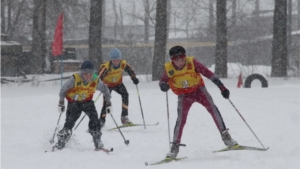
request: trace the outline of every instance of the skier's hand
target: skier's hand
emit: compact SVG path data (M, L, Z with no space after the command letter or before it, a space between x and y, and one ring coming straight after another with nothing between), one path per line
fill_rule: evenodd
M63 113L65 110L65 108L64 101L59 101L58 110L59 113Z
M166 92L170 89L170 88L169 84L163 82L163 83L158 84L160 85L160 87L161 91Z
M221 86L220 88L222 96L226 99L228 99L230 94L229 90L224 86Z
M106 110L107 114L111 113L112 111L112 109L111 102L106 102Z
M135 77L133 77L132 80L135 85L137 85L139 82L139 80Z

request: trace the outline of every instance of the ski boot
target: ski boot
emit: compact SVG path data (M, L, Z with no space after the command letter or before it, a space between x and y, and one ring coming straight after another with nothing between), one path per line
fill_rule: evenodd
M72 131L67 129L63 129L61 130L57 133L58 141L53 147L53 151L54 149L58 149L60 150L64 148L66 143L67 143L70 138L72 134Z
M175 159L177 156L179 152L179 146L180 145L176 144L173 143L171 147L171 150L168 154L167 152L166 158L170 158Z
M133 123L129 120L128 116L121 116L121 121L123 125L129 125Z
M90 132L93 138L93 141L95 146L95 150L99 150L99 149L103 148L104 145L103 144L101 140L101 135L103 134L99 131L92 131Z
M232 139L229 133L228 132L229 129L227 129L222 132L221 133L222 139L224 143L227 147L231 147L237 145L238 144L236 140Z

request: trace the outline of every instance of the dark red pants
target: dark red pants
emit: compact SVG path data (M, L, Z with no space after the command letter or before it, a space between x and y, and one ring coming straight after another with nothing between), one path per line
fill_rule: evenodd
M218 109L214 103L212 98L205 87L201 87L194 92L187 94L178 96L178 105L177 109L178 115L176 123L174 130L173 142L176 143L180 143L183 131L187 118L189 110L194 102L197 102L204 106L211 115L216 125L220 132L225 131L226 127L223 120L221 115Z

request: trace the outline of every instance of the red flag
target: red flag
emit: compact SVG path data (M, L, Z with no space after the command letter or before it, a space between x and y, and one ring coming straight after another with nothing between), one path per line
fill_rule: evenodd
M237 87L239 88L243 85L242 74L241 72L238 78L238 80Z
M62 55L63 49L63 13L61 13L58 19L54 35L54 40L52 44L52 56L58 56Z

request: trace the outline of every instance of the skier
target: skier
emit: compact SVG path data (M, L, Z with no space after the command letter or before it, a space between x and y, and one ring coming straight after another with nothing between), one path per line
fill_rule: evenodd
M59 131L57 135L59 141L55 144L54 148L60 149L64 148L65 144L70 138L72 134L72 128L74 127L75 123L80 116L83 110L89 118L89 131L92 136L96 150L102 148L103 144L101 140L101 136L102 134L100 130L101 128L98 118L98 116L93 99L93 94L95 93L96 89L104 93L107 105L106 110L109 113L111 109L111 96L108 88L99 78L95 73L94 64L90 61L84 61L81 66L79 73L76 73L67 80L62 87L59 94L59 102L58 109L59 113L63 113L65 109L64 98L66 98L68 102L66 116L66 118L63 129Z
M174 134L171 149L169 153L167 153L167 158L176 158L178 153L184 126L186 122L188 113L191 106L195 101L203 105L211 115L217 127L221 134L222 139L226 146L230 147L238 144L237 141L233 140L229 134L221 115L218 109L214 103L212 98L208 92L206 88L203 80L201 74L209 79L220 88L222 96L226 99L228 99L230 94L229 90L225 87L218 77L193 57L187 57L185 49L181 46L175 46L170 49L169 54L172 61L164 64L165 69L163 74L159 82L160 89L164 92L166 92L171 88L174 93L178 96L178 104L177 111L178 115L176 123L174 130Z
M131 79L136 86L139 82L139 81L135 74L134 70L132 68L126 61L122 59L122 55L119 49L115 48L112 48L109 53L109 59L110 61L103 63L105 64L100 65L99 76L102 81L108 86L110 92L113 90L117 93L121 95L122 99L122 107L121 120L122 124L128 125L132 124L128 117L128 113L129 95L125 86L122 81L122 74L123 70L128 73L131 78ZM103 127L105 123L106 113L105 108L106 110L107 104L105 100L104 100L102 109L101 114L99 120L101 124L102 128Z

